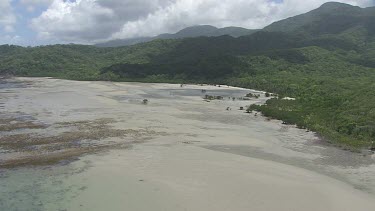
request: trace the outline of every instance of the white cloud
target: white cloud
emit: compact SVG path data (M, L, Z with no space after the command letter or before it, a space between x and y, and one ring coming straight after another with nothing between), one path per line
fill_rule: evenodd
M211 24L219 27L230 26L242 26L248 28L260 28L274 21L309 11L330 0L285 0L281 3L276 3L270 0L158 0L54 0L47 10L38 17L32 20L32 28L43 38L51 38L74 42L92 42L108 39L150 35L155 35L160 33L176 31L187 26L202 24ZM370 6L374 0L336 0L338 1L360 6ZM49 0L22 0L26 2L46 2Z
M21 5L25 6L27 10L27 11L32 12L34 12L36 7L44 6L48 6L55 0L20 0Z
M11 4L11 0L0 0L0 31L10 32L13 31L13 26L16 22L16 17L13 12L13 10Z
M13 26L11 25L7 25L4 27L4 31L8 33L14 32L15 30Z
M5 36L0 36L0 45L6 44L23 45L27 45L26 40L25 40L21 37L17 35L3 35Z
M47 5L51 4L54 0L20 0L20 3L24 5L31 5L35 6L40 5Z

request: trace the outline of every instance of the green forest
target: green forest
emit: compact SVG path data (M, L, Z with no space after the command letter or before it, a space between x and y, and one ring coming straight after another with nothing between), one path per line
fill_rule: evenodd
M236 38L229 36L188 38L184 39L158 40L126 47L102 48L86 45L57 45L34 47L25 47L4 45L0 47L0 74L20 76L45 76L76 80L100 80L154 82L224 84L267 91L279 95L267 101L266 105L252 105L249 109L260 111L266 116L279 119L289 124L295 124L299 127L314 131L333 144L351 149L375 148L375 8L362 8L336 3L329 3L308 13L274 23L260 31L250 35ZM297 100L283 100L285 96L294 98Z

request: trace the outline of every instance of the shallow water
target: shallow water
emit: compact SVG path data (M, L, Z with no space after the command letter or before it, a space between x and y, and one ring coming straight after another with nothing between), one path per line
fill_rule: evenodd
M0 170L0 210L99 210L106 208L113 210L123 210L124 206L131 210L197 210L193 203L201 210L208 205L188 193L200 193L202 187L216 186L223 181L220 177L212 184L204 179L213 172L219 173L214 166L218 164L223 171L223 177L230 172L239 172L255 159L302 169L342 182L368 196L375 198L375 162L373 157L341 150L322 143L314 133L283 125L278 121L265 119L261 115L247 114L238 108L255 103L263 103L267 100L262 92L224 86L220 87L188 85L125 83L97 82L83 82L38 78L20 78L0 82L0 117L11 121L14 128L7 131L0 131L0 139L7 142L12 135L23 135L10 140L34 140L28 144L8 145L0 144L0 163L11 163ZM261 93L261 98L248 101L228 99L243 97L250 92ZM165 203L168 194L181 189L188 189L176 195L173 203ZM204 101L202 97L207 94L224 96L224 100ZM245 162L233 170L235 163L223 164L231 159ZM186 169L179 169L184 165L192 167L191 174L179 175ZM111 199L99 190L110 191ZM146 98L150 101L146 106L141 103ZM212 200L220 200L220 196L212 195ZM148 205L142 203L142 199L150 200ZM94 202L103 201L102 208ZM242 207L231 207L246 210L245 202ZM237 205L242 206L243 201L239 200ZM164 171L170 171L169 175L164 175ZM245 190L233 189L239 193ZM207 163L197 158L207 159ZM212 169L206 173L205 169Z

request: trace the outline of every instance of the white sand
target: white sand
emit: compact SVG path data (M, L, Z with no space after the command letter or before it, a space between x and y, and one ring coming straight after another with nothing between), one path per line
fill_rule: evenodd
M374 198L354 189L348 185L325 176L320 175L313 172L278 163L212 151L192 146L175 146L171 147L149 146L140 146L128 152L113 152L107 156L91 158L86 158L91 160L95 159L94 166L88 171L72 179L71 183L77 182L89 188L72 201L68 210L108 210L109 206L111 210L206 210L249 210L262 211L277 210L282 211L297 210L314 211L318 210L331 211L351 211L356 210L371 211L375 205Z
M347 167L324 165L325 159L332 159L325 154L327 147L307 143L315 138L314 134L281 125L279 121L267 121L259 116L245 114L237 108L256 102L264 102L264 98L251 101L222 101L204 102L200 96L199 89L206 89L212 91L234 91L234 95L243 96L248 90L234 88L189 86L181 88L177 85L163 84L116 83L98 82L77 82L57 80L32 79L40 82L40 87L33 90L22 90L17 99L9 100L8 105L15 105L14 110L19 109L34 113L41 120L46 122L79 120L106 117L114 118L119 122L112 126L119 128L144 128L168 134L142 144L138 144L127 150L114 150L101 154L82 157L79 161L69 164L72 169L90 164L90 168L82 172L64 177L60 179L53 178L55 186L42 189L51 194L55 188L84 187L70 198L70 193L64 192L58 201L43 202L43 210L129 210L133 211L149 210L162 211L197 210L208 211L212 210L293 211L369 211L375 209L375 196L354 188L353 184L366 185L374 187L371 179L366 184L358 172L374 173L374 166L354 166L349 168L355 174L345 175ZM334 172L354 183L349 184L313 171L315 168L320 171ZM183 91L197 89L197 96L185 95ZM151 102L146 106L139 104L143 98L148 98ZM234 108L231 112L224 111L227 106ZM46 182L52 178L46 176ZM329 149L340 154L336 149ZM50 111L47 116L44 110ZM53 90L61 92L49 93ZM83 111L88 108L93 110ZM219 146L221 150L215 150Z

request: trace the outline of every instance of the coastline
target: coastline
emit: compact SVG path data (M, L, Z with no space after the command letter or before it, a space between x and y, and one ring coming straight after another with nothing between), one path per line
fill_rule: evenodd
M57 137L67 131L73 131L76 127L106 135L103 131L118 132L131 132L132 136L122 137L105 137L99 141L85 141L63 146L83 148L99 147L99 151L78 155L70 162L64 161L52 166L31 166L5 170L1 174L0 206L8 210L28 205L37 209L100 210L101 206L111 205L114 210L119 210L123 207L140 210L148 210L152 207L156 210L196 210L200 208L221 210L224 206L230 210L247 210L251 207L257 210L267 210L279 208L283 210L310 208L315 211L318 205L322 210L369 209L373 204L373 197L375 193L375 182L373 176L375 169L374 160L328 146L323 146L314 144L318 139L314 133L288 126L274 120L268 121L261 116L250 115L239 110L240 106L248 106L249 101L233 101L229 100L205 102L202 98L201 86L191 85L182 88L174 84L156 84L101 82L81 82L56 79L22 78L29 85L9 89L3 96L8 98L4 101L4 109L9 112L23 111L23 118L33 117L32 121L40 122L50 126L46 129L29 129L18 131L24 133L35 132L51 137ZM224 95L242 97L251 90L212 86L207 88L209 95ZM37 191L34 200L18 193L29 193ZM99 138L88 132L77 138ZM266 102L263 96L259 99L253 99L253 103ZM150 100L148 105L142 105L141 101L146 98ZM100 146L112 146L108 149L102 150ZM228 106L233 107L232 111L225 111ZM127 146L119 149L117 143ZM141 202L148 199L148 205ZM273 199L275 203L266 203ZM27 185L20 181L28 181Z

